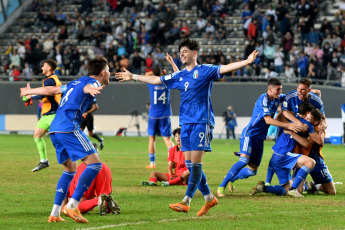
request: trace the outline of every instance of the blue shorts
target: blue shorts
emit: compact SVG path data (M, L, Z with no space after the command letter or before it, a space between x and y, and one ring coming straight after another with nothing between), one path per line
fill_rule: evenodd
M171 122L170 117L161 118L157 119L151 118L149 116L148 123L148 130L147 128L148 135L152 136L156 136L160 131L161 136L165 137L169 137L172 135Z
M279 181L280 185L283 185L287 183L291 180L291 171L296 164L299 157L303 156L302 155L288 152L284 155L282 155L274 153L272 156L271 160L272 166L275 171Z
M92 143L85 134L80 130L68 133L51 133L50 136L52 142L56 150L57 159L59 164L63 163L70 158L73 162L84 158L89 155L97 152Z
M181 149L183 152L186 151L190 151L195 150L200 151L211 152L212 150L210 144L210 143L213 138L213 127L210 126L206 124L193 123L191 124L185 124L181 126L181 142L182 146Z
M263 152L264 144L263 146L264 140L260 139L258 139L251 137L245 136L240 138L240 154L244 154L250 157L249 163L253 163L254 165L259 166L261 162L263 154Z
M332 175L330 173L326 164L325 164L322 159L321 163L317 163L313 169L310 173L311 176L315 184L323 184L328 183L332 181L333 181Z

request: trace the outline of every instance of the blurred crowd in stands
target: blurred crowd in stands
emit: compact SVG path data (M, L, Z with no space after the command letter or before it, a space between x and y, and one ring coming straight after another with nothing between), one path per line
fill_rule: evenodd
M99 54L104 55L109 61L109 66L112 73L119 71L124 67L137 74L150 71L154 65L165 66L165 54L168 45L176 45L172 55L177 66L181 68L182 64L178 56L177 45L181 39L188 37L202 39L210 44L221 44L226 47L230 38L229 33L235 29L230 27L235 23L224 23L232 16L241 16L240 28L244 33L236 39L245 41L243 52L225 53L226 48L205 48L199 52L199 63L224 64L244 59L255 49L261 53L252 65L234 72L225 77L224 81L248 81L265 80L271 77L282 77L287 82L295 82L300 77L308 77L321 84L345 87L345 0L339 6L339 12L334 16L335 20L331 23L323 15L327 6L325 1L317 0L302 0L298 1L288 0L259 1L255 0L168 0L144 5L143 0L77 0L72 2L81 7L74 14L66 14L63 10L64 1L53 0L54 7L48 7L53 2L34 0L28 11L36 12L36 19L28 25L40 28L41 36L31 36L29 32L15 43L9 45L0 65L0 71L10 76L11 81L22 80L30 80L41 73L41 62L48 57L58 61L57 75L88 75L86 64L89 59ZM181 18L192 18L189 20L181 20L177 17L179 10L189 12L194 8L196 13L188 17L187 13ZM102 18L93 16L94 9L107 12ZM124 20L112 22L118 15L122 15ZM319 29L315 28L315 24L322 19L322 23ZM54 31L58 32L57 36L51 35Z

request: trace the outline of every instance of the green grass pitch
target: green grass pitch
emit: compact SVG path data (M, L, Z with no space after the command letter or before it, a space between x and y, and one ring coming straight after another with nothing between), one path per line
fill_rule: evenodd
M243 180L235 181L236 193L230 195L226 189L227 196L219 201L219 205L213 208L203 217L197 217L196 214L203 204L204 200L199 190L192 201L189 213L177 213L169 209L168 204L180 201L185 195L186 186L158 187L141 187L139 182L149 179L149 175L152 170L145 169L148 159L147 147L148 137L105 137L105 148L101 152L101 159L112 169L113 183L113 195L121 208L121 215L99 216L97 207L94 212L83 215L88 219L89 224L79 224L66 217L66 223L47 223L53 205L57 181L62 173L62 167L57 163L54 149L49 138L45 137L51 167L35 173L30 171L39 163L39 156L32 136L10 135L0 135L0 229L175 229L326 229L345 229L345 192L344 185L336 185L337 196L317 195L307 195L301 199L262 194L249 197L249 191L260 180L265 180L267 167L271 154L272 141L266 141L263 160L256 176ZM213 152L205 155L203 166L211 191L215 194L218 186L229 169L239 159L232 154L239 149L239 141L219 140L212 140L212 146ZM333 145L327 144L323 149L327 164L335 182L345 182L344 163L345 148L341 145ZM167 172L167 151L162 139L158 137L155 171ZM272 184L278 183L275 176Z

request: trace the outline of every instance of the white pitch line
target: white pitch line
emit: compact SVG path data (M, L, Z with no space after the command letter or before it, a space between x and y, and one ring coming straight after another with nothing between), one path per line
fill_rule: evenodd
M229 216L245 215L249 215L251 216L256 215L277 214L295 214L300 212L301 213L306 213L319 212L319 210L307 210L309 211L303 210L294 210L296 211L291 211L271 212L250 213L241 213L229 215L206 216L200 217L193 217L174 219L167 219L148 221L129 222L113 225L106 225L97 227L85 228L80 228L83 230L92 230L103 229L119 227L124 226L129 226L145 224L154 222L156 223L167 222L180 221L198 219L206 219L219 218L220 216L231 217ZM325 212L344 212L345 210L328 210L326 211L322 211Z

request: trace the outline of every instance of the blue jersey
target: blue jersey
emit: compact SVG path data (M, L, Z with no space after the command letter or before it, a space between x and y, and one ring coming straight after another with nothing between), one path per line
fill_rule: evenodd
M284 100L285 96L285 95L281 94L279 98L274 98L272 101L269 97L267 93L265 93L260 96L256 102L253 110L252 117L248 125L243 129L241 137L247 136L250 137L254 137L258 139L262 139L262 140L266 139L267 133L270 125L266 124L264 117L269 116L273 117L280 103Z
M211 98L211 93L214 79L224 77L220 72L220 66L210 65L203 64L205 65L197 65L190 71L185 69L176 72L170 75L162 76L161 79L162 84L167 88L172 89L176 89L180 90L180 99L179 124L181 125L195 123L207 124L211 126L215 125L214 115L212 107Z
M283 103L282 108L283 111L290 111L294 112L294 115L297 116L298 112L298 108L299 106L303 101L298 98L297 91L294 91L287 94ZM322 100L316 95L314 93L310 92L308 98L309 102L316 108L320 110L323 115L324 113L324 109Z
M157 85L147 84L148 87L150 92L150 104L149 117L154 118L162 118L166 117L171 116L170 95L170 89L168 89L163 85Z
M56 116L51 124L50 129L50 133L57 132L72 132L77 130L81 121L82 114L84 113L90 104L94 101L94 97L89 94L85 94L83 90L87 84L91 84L97 87L101 86L99 82L95 79L90 77L81 77L80 79L74 80L67 84L67 89L65 85L61 87L61 91L65 94L61 100L59 107L57 111Z
M285 155L287 153L292 151L295 146L297 142L297 141L290 136L290 135L283 132L277 140L275 145L272 148L275 154L276 153L281 155ZM299 119L302 123L307 124L308 128L308 129L307 133L298 133L298 135L305 137L306 137L307 134L315 132L314 126L309 122L302 118L298 116L297 119Z

